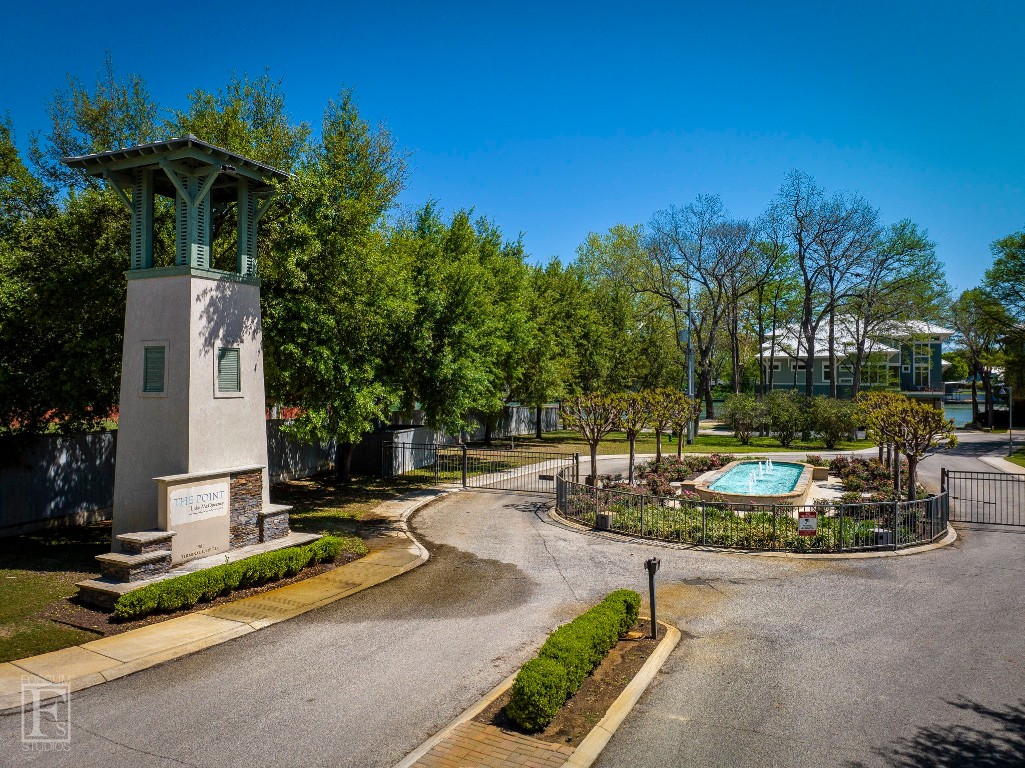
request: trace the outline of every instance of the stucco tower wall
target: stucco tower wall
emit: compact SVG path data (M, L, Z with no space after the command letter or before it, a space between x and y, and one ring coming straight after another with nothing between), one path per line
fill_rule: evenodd
M190 274L142 276L135 272L128 283L113 512L113 535L158 528L157 477L241 466L267 466L267 456L261 322L258 285L231 279ZM240 350L241 394L217 393L216 366L218 347L236 347ZM143 393L144 346L165 343L166 386L163 394ZM263 471L263 503L269 503L266 468Z

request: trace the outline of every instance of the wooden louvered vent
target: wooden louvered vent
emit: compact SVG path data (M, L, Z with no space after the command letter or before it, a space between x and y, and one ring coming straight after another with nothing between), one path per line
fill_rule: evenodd
M241 391L240 383L240 350L236 348L222 348L218 349L217 366L217 387L219 393L236 393Z
M166 351L164 346L145 346L144 351L144 370L143 391L147 393L163 393L165 386L165 357Z

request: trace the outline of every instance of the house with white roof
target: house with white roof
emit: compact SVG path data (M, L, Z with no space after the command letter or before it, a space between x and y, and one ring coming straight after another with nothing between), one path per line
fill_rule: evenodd
M892 322L877 332L867 334L861 380L861 389L880 388L898 389L913 395L918 392L926 399L943 394L942 372L947 365L942 358L942 343L954 335L953 331L923 320ZM796 389L804 392L808 359L806 342L798 325L790 325L771 332L761 348L761 361L764 366L766 384L771 380L773 389ZM856 324L851 318L837 318L834 329L834 348L838 397L849 397L853 395L854 364L857 351ZM828 325L823 321L815 338L813 365L813 385L815 394L830 394L829 376L830 368Z

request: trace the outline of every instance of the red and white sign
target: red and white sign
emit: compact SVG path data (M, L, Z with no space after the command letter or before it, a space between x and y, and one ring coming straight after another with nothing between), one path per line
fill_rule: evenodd
M800 536L813 536L817 535L817 511L799 511L798 524L798 531Z

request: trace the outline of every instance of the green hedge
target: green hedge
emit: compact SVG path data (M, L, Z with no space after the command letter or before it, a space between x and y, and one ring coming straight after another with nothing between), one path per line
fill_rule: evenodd
M208 601L239 588L245 588L294 575L309 565L334 560L342 550L342 539L332 536L326 536L309 544L260 554L235 562L217 566L152 584L124 595L116 601L113 614L119 620L139 619L155 612L171 612L191 607L201 601Z
M640 604L640 597L637 592L623 589L612 592L603 601L569 623L558 628L547 639L536 658L524 665L513 684L510 701L506 708L506 714L521 727L531 731L541 730L549 724L564 702L578 690L583 681L601 662L620 637L636 623Z

